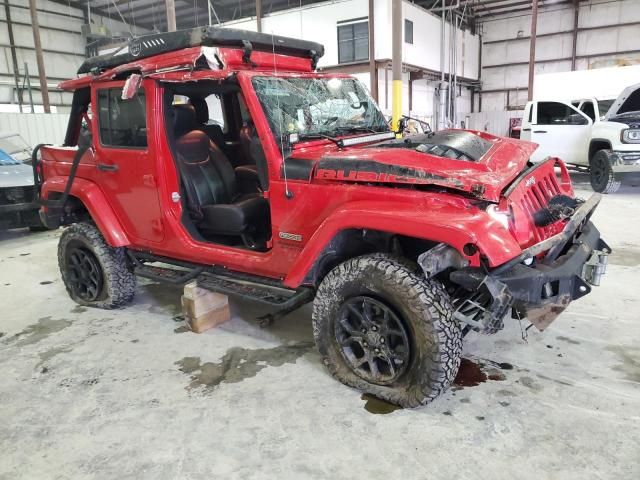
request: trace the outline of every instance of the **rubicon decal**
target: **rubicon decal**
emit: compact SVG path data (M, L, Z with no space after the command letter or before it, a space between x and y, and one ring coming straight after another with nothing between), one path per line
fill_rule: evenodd
M373 161L344 159L324 158L317 163L316 178L335 180L343 180L391 183L436 183L461 187L462 183L456 179L414 168L382 163Z

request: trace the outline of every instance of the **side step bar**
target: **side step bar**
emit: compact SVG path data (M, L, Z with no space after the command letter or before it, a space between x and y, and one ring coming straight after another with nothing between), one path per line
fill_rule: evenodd
M177 285L182 285L192 280L197 280L199 287L212 291L253 301L272 307L276 307L277 311L258 318L261 327L269 326L277 319L282 317L313 300L315 293L313 288L303 287L294 290L283 286L276 280L246 274L213 267L207 267L155 256L145 253L128 251L134 267L134 273L138 276L161 282ZM149 265L143 262L158 262L166 265Z

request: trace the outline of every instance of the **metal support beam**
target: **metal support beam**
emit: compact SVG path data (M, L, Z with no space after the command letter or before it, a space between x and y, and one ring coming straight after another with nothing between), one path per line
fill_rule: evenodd
M402 113L402 17L402 0L392 0L392 82L393 86L392 105L392 129L398 131L399 125Z
M19 73L17 57L14 38L13 31L10 8L8 0L5 0L4 3L5 10L5 14L7 25L12 61L13 69L13 75L15 83L16 93L17 98L19 107L19 111L22 113L23 110L22 105L22 91L19 87Z
M43 56L39 27L38 15L36 7L36 0L29 0L33 35L37 61L40 87L44 111L46 113L51 113L48 90L46 80L46 75Z
M533 97L534 78L535 70L535 60L536 38L537 25L538 9L538 0L533 0L532 9L531 32L530 50L528 84L528 100L531 101Z
M579 14L579 0L574 0L574 22L572 36L572 64L571 69L573 72L576 68L576 63L577 41L578 34Z
M262 32L262 0L255 0L256 2L255 8L256 10L256 18L257 30L258 32Z
M368 5L369 27L368 26L369 36L369 64L370 90L371 94L375 101L378 102L378 78L375 54L375 28L374 5L374 0L369 0Z
M166 13L167 19L167 31L171 32L176 30L176 22L175 1L173 0L165 0Z

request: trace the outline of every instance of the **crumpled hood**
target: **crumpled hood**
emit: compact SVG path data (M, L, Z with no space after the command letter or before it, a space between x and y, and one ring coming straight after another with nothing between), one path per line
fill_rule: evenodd
M503 190L523 169L537 145L530 142L494 136L484 132L457 130L449 130L434 134L414 135L401 140L393 140L368 146L328 151L324 149L314 160L313 177L319 180L390 184L391 183L436 185L459 190L490 201L498 201ZM309 159L312 151L295 152L291 159Z

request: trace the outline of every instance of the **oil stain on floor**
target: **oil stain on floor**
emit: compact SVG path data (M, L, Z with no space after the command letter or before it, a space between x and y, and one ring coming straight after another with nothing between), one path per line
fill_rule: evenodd
M218 363L211 362L201 363L200 357L186 357L176 362L181 372L190 375L191 381L185 389L189 390L202 387L210 391L222 383L237 383L257 375L260 371L268 366L278 367L288 363L295 363L297 359L313 348L313 343L307 342L290 345L284 345L267 349L247 349L239 347L230 348Z
M54 333L58 332L70 326L72 322L68 320L62 319L57 320L53 319L49 316L38 319L38 323L28 326L22 331L11 337L10 341L16 341L16 346L24 346L37 343Z
M513 365L506 363L485 362L468 358L462 358L458 372L454 380L452 388L454 390L460 389L466 387L476 386L489 380L498 381L503 381L507 378L501 370L513 370Z
M397 410L403 409L401 406L395 405L384 400L378 398L370 394L365 393L360 398L365 401L364 407L367 412L374 414L389 414Z

